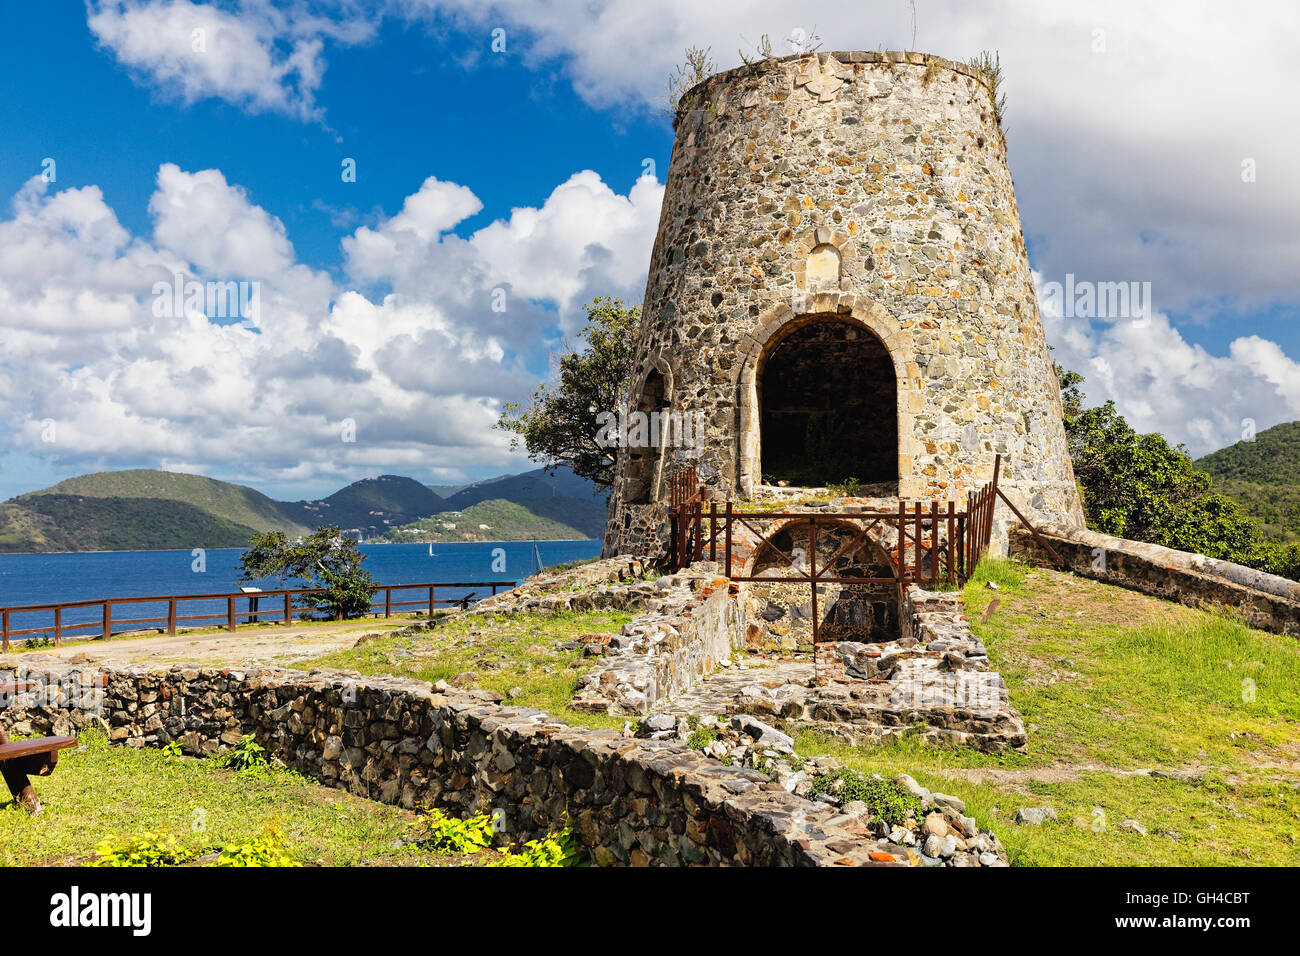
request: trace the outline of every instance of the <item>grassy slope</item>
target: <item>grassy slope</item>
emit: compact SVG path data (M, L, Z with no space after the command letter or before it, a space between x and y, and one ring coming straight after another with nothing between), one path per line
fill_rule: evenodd
M411 846L393 847L395 841L412 833L417 824L413 813L316 784L286 771L270 771L259 777L217 768L213 761L165 756L161 751L109 745L101 733L83 733L79 739L87 747L63 753L52 776L33 780L45 808L38 818L11 802L0 807L0 865L74 865L94 860L94 846L104 838L134 836L150 831L174 834L183 845L205 846L255 838L268 823L279 822L285 833L291 855L304 864L344 865L438 863L442 855Z
M1288 422L1258 433L1253 442L1242 441L1204 457L1196 462L1197 467L1213 476L1215 488L1236 499L1247 513L1258 519L1265 533L1275 540L1287 542L1300 540L1300 484L1295 480L1300 471L1300 422Z
M595 510L586 502L566 496L516 502L500 499L491 499L469 506L459 515L444 513L402 526L384 536L386 540L401 542L421 541L524 540L534 536L540 539L579 539L597 536L603 528L604 504L599 505L599 522L590 520ZM456 524L455 530L443 530L443 522ZM490 530L479 530L479 524L489 524ZM411 529L419 534L400 533Z
M1255 631L1218 616L1065 575L986 561L965 592L971 617L1029 730L1028 754L993 756L962 749L935 751L903 742L876 749L846 748L804 735L799 744L806 753L829 752L860 769L885 773L907 770L923 783L964 798L978 820L998 831L1017 865L1300 864L1300 792L1295 785L1300 764L1300 645L1293 639ZM1062 822L1042 827L1014 825L1015 810L1028 806L1054 806ZM1150 831L1146 838L1119 830L1119 823L1134 817ZM1254 682L1254 701L1243 700L1248 680ZM984 588L990 577L1002 584L999 592ZM994 598L1000 602L987 621L982 620Z
M433 682L456 679L457 686L479 687L504 695L517 688L512 704L539 708L576 725L622 728L625 719L573 711L568 706L580 676L595 665L591 659L584 659L580 650L567 650L559 646L590 632L618 632L632 615L621 612L589 612L542 615L495 615L485 619L471 615L436 619L432 629L421 626L366 641L357 646L298 665L304 668L324 667L354 670L364 674L389 674Z

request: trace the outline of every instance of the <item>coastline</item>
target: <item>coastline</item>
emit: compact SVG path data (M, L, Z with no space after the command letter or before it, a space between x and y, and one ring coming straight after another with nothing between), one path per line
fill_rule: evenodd
M123 554L178 553L192 552L195 548L154 548L150 549L108 550L50 551L0 551L0 557L107 554ZM474 541L427 541L393 542L378 541L361 543L363 547L378 546L397 546L431 544L456 545L512 544L530 542L535 539L531 538L501 539ZM536 538L538 544L551 543L566 543L601 540L593 537L582 538ZM240 546L201 547L205 552L245 550Z

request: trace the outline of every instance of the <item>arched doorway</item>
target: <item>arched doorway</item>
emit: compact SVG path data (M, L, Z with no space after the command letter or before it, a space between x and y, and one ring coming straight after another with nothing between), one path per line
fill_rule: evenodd
M769 343L760 360L756 380L759 415L759 473L762 483L806 487L841 485L852 482L868 487L869 494L897 494L899 448L896 375L893 362L884 344L863 325L835 316L811 316L793 322Z
M658 487L661 474L662 451L669 443L669 436L659 433L662 414L670 405L669 385L663 373L657 368L652 368L646 377L640 393L630 411L646 416L639 425L629 428L627 437L629 459L627 489L625 499L632 504L643 504L659 499ZM650 425L653 416L654 428Z

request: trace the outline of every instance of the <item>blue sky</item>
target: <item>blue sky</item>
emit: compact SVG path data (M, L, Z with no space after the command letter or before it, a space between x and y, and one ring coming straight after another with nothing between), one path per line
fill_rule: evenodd
M1260 427L1300 417L1300 199L1294 39L1300 20L1294 3L1081 4L924 2L911 4L745 3L411 0L363 3L254 0L98 0L6 7L0 64L0 498L94 469L159 466L245 482L282 498L315 497L363 475L390 472L446 483L531 467L491 426L503 402L520 400L548 371L553 349L581 323L581 303L603 293L640 301L672 141L662 90L687 44L708 45L722 70L766 32L782 54L785 36L801 29L821 35L824 50L910 46L958 59L997 48L1007 69L1009 154L1032 263L1042 284L1075 279L1151 282L1155 314L1143 324L1044 314L1060 361L1085 373L1091 400L1114 399L1137 428L1163 431L1198 454L1235 441L1246 418ZM152 286L178 272L200 280L260 282L258 319L153 314ZM494 289L510 294L505 315L490 310ZM356 182L339 175L346 157L356 160ZM56 161L53 182L40 178L46 158ZM358 440L339 438L351 420Z
M147 207L159 165L168 161L188 170L217 167L283 221L302 261L325 270L339 266L339 239L349 231L331 222L330 208L372 222L377 209L392 211L429 176L472 185L485 208L462 223L469 230L508 214L513 206L540 204L556 185L578 169L593 168L616 192L627 193L649 157L665 168L671 148L671 123L648 110L594 109L576 95L557 62L531 70L516 55L491 53L489 32L448 25L437 32L387 19L372 42L333 50L318 98L326 114L326 123L300 123L278 115L253 115L218 98L182 106L137 83L109 51L99 48L78 3L43 4L6 8L5 90L0 95L0 196L13 196L46 156L65 158L58 166L59 186L98 185L123 224L138 234L149 231ZM340 181L342 158L355 157L360 171L355 184Z

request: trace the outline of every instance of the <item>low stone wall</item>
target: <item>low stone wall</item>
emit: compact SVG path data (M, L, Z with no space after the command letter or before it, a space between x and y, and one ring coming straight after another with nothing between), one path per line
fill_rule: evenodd
M70 690L16 699L0 716L12 733L46 733L104 725L114 743L138 747L162 746L176 739L187 753L204 756L225 749L252 733L273 759L323 783L387 803L444 808L457 815L499 810L508 840L524 840L572 824L578 840L599 864L666 865L889 865L903 862L885 849L864 818L792 794L758 770L729 767L678 744L573 728L535 709L501 706L497 697L482 691L444 691L419 681L273 669L245 671L178 665L153 668L113 668L98 673L107 680L69 681L70 673L38 675Z
M662 699L687 690L709 674L736 649L743 646L745 631L744 609L728 579L710 573L705 565L698 565L690 571L661 579L660 596L651 606L609 639L607 653L600 666L582 677L572 707L607 714L646 715Z
M1063 525L1038 526L1038 531L1076 574L1195 607L1230 611L1250 626L1276 633L1300 637L1300 583L1235 564L1147 543L1139 542ZM1018 528L1011 534L1010 555L1046 567L1057 567L1056 562L1028 531Z

